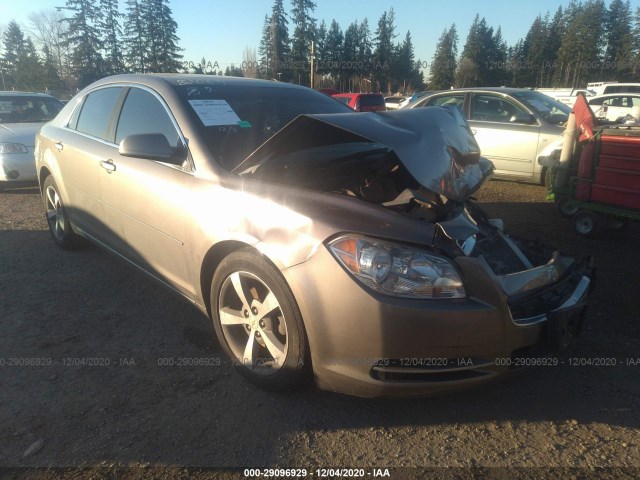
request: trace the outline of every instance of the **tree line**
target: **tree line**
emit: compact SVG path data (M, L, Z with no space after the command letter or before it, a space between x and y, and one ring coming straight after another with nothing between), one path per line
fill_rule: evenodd
M129 72L178 72L218 74L264 78L310 85L313 60L314 88L332 88L342 91L412 92L426 87L432 90L476 86L559 87L584 87L588 81L640 81L640 6L633 12L628 0L611 0L608 6L601 0L572 1L565 7L559 7L553 16L548 13L536 16L525 36L509 47L499 27L495 29L476 14L462 50L458 53L459 35L455 24L442 31L430 64L415 59L411 32L401 36L396 31L394 8L382 12L372 32L367 18L351 22L344 30L335 19L329 23L314 17L316 3L312 0L291 0L290 11L285 10L284 0L274 0L270 11L265 14L259 45L255 48L245 47L242 61L225 69L204 59L197 63L183 62L177 29L168 0L125 0L122 14L117 0L66 0L65 6L29 15L30 27L27 33L17 22L11 21L0 32L0 78L2 89L73 91L107 75ZM429 72L426 83L422 71Z
M269 79L275 79L310 85L311 67L311 54L314 62L314 88L332 88L342 91L404 91L424 88L423 76L420 70L421 62L415 59L411 33L407 31L402 41L396 42L395 10L383 11L377 23L377 29L372 33L366 16L361 22L353 21L344 30L334 18L328 26L324 19L320 23L312 16L317 4L311 0L292 0L291 14L287 15L284 9L283 0L274 0L270 14L265 15L257 58L255 62L257 77ZM289 20L294 33L289 37Z
M178 45L177 24L173 18L168 0L125 0L125 14L119 11L118 0L66 0L65 5L51 10L29 15L32 37L27 35L16 21L10 21L2 35L2 51L0 69L2 88L58 92L77 90L102 77L118 73L135 72L177 72L182 66L182 51ZM34 40L40 45L40 53L35 49Z
M640 81L640 6L633 14L629 1L612 0L607 8L603 0L572 1L565 8L559 7L552 18L549 13L535 17L525 36L509 47L502 37L500 28L494 29L488 25L485 18L475 17L460 56L458 57L458 36L455 24L444 30L437 44L431 67L431 76L428 83L430 89L446 89L451 87L496 86L501 85L519 87L585 87L589 81Z

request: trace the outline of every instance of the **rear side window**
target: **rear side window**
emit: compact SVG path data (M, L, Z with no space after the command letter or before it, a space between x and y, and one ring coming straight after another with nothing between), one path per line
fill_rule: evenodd
M623 86L614 85L605 87L603 92L604 94L613 93L640 93L640 85L631 85Z
M156 97L148 91L137 88L131 88L125 100L118 124L115 141L118 145L124 137L134 134L157 133L163 134L167 139L170 145L177 147L179 142L179 135L169 115L164 107Z
M110 123L114 109L117 103L123 87L109 87L90 93L84 101L77 123L76 130L98 138L112 142L113 136Z
M359 106L384 106L385 104L384 97L381 95L361 95L359 98Z

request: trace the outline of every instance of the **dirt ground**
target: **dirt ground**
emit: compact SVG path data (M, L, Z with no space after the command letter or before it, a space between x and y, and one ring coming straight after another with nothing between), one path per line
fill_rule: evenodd
M598 279L587 316L585 333L574 349L560 356L560 366L531 368L502 382L470 391L425 399L363 399L322 392L311 385L290 394L269 393L252 386L228 366L167 366L171 359L223 357L207 318L118 259L93 246L74 253L56 248L46 228L39 192L30 188L0 192L0 478L155 478L256 477L243 468L305 468L309 477L324 477L316 468L361 468L365 477L375 476L374 468L390 468L392 478L640 478L640 281L640 224L593 241L577 237L569 221L561 218L546 199L544 187L492 180L479 192L478 199L491 216L504 218L507 231L520 236L541 239L574 256L594 255ZM23 467L56 467L51 470Z

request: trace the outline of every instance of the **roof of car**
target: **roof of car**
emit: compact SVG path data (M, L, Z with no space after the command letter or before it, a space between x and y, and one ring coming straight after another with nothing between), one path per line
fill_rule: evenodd
M640 92L617 92L613 93L607 93L599 95L588 97L587 98L589 101L598 98L607 98L624 96L639 97L640 97Z
M174 86L179 85L202 84L215 85L260 87L271 86L275 88L293 88L311 90L307 87L273 80L265 80L240 77L197 74L174 74L166 73L158 74L154 73L152 74L123 74L106 77L96 82L96 85L121 82L124 83L137 83L150 84L164 83Z
M484 91L506 93L514 93L526 91L535 91L528 88L502 87L469 87L467 88L457 88L450 90L445 90L433 93L440 93L466 91Z
M0 97L31 97L36 96L50 98L55 98L50 95L42 93L33 92L11 91L0 91Z
M356 92L354 93L342 93L334 94L331 96L338 97L345 97L364 96L382 96L382 94L378 93L362 93Z

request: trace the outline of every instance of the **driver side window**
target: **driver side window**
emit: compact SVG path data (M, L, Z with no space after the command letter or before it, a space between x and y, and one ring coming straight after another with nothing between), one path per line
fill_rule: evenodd
M514 114L519 114L527 115L529 114L516 105L498 96L486 95L474 95L472 103L471 120L505 123L509 123Z
M164 107L156 97L148 91L137 88L131 88L128 93L121 112L116 133L115 143L119 145L124 137L135 134L156 133L163 134L167 139L170 145L175 148L180 147L180 137L169 115Z

